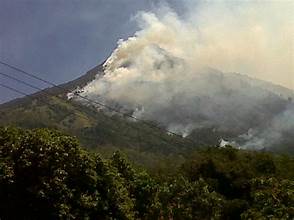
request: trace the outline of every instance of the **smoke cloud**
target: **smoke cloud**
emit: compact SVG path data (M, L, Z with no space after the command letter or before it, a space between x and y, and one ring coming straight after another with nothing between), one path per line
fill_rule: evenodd
M256 149L269 148L277 146L283 146L281 147L290 146L293 148L294 141L293 137L294 123L294 105L292 102L286 110L277 115L270 121L266 124L257 129L249 129L247 133L239 136L236 140L238 141L239 145L243 148ZM233 143L236 144L238 143Z
M104 65L104 75L98 75L96 79L82 89L82 94L92 99L102 100L110 105L115 105L126 111L130 111L139 118L157 121L171 130L187 136L194 130L205 128L210 128L231 136L236 135L245 147L267 146L269 138L272 144L281 138L281 134L294 129L294 116L293 107L289 107L289 97L293 97L293 91L288 89L259 80L260 79L273 82L293 89L293 17L291 8L294 4L290 2L280 3L248 3L230 4L223 2L214 3L208 2L195 5L192 1L186 1L188 12L180 17L171 9L165 5L152 12L139 12L136 18L139 29L133 36L125 40L119 40L118 45ZM265 120L270 121L271 130L260 131ZM290 116L293 120L289 122L284 120Z

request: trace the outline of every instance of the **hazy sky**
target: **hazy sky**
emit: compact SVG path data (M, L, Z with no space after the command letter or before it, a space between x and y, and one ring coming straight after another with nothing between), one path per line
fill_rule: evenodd
M138 29L134 17L140 10L148 11L157 9L159 0L0 0L0 60L7 62L22 68L54 83L60 83L71 80L81 75L91 68L104 61L116 46L119 38L125 39L133 34ZM201 19L208 24L217 24L225 16L225 23L219 23L221 28L223 24L227 25L227 21L235 21L234 17L245 11L250 15L249 19L260 19L264 27L273 24L272 33L267 43L261 45L261 52L266 52L267 47L276 44L275 38L276 28L284 27L283 23L287 24L286 28L290 33L292 29L288 27L293 25L293 16L289 16L292 4L286 5L286 10L277 8L274 4L273 10L263 10L263 3L270 2L278 2L277 6L288 0L260 1L262 3L257 11L252 7L248 7L248 10L234 10L235 16L229 16L231 8L220 10L218 6L213 8L208 7L210 13L205 13ZM279 67L285 62L288 66L293 56L293 43L290 38L283 40L284 34L277 35L285 45L270 48L269 52L275 54L284 54L284 47L289 55L279 60L269 54L266 61L281 62L272 67ZM196 6L200 1L194 0L166 0L171 8L181 17L190 14L201 15ZM288 72L284 78L274 73L269 80L274 81L281 79L279 83L289 86L293 85L293 76L291 76L291 69L287 67ZM210 2L226 2L226 6L236 5L242 9L256 1L221 1L216 0ZM14 93L0 87L0 103L18 96ZM26 92L33 92L33 90L26 88L22 85L14 83L0 76L0 82L15 87ZM266 54L260 53L246 58L246 61L259 64L258 59L264 60ZM21 75L0 65L0 71L24 79ZM205 33L216 33L218 26L210 25L212 29L205 29ZM224 36L227 46L231 39L226 34L230 34L228 27ZM243 61L245 73L255 70L256 66L248 68ZM235 44L240 46L247 52L247 46L240 41ZM233 44L230 52L234 55L238 51ZM47 86L32 80L32 83L43 88ZM240 38L238 34L230 35L236 39ZM222 47L219 42L212 47ZM249 10L253 11L253 17L251 15ZM233 65L239 64L236 60ZM260 77L266 79L267 75ZM237 27L241 23L236 22ZM257 31L261 32L257 25ZM253 45L255 40L251 38ZM208 39L212 41L219 39ZM263 22L264 18L268 22ZM225 64L228 62L220 61Z
M0 60L8 62L56 83L59 83L71 80L81 75L94 66L104 61L111 53L116 46L118 38L126 38L134 33L136 26L131 18L140 10L149 10L155 7L157 0L0 0ZM0 87L0 103L16 97L18 95ZM26 88L20 84L16 84L0 76L0 82L16 87L26 92L31 90ZM0 65L0 71L19 77L16 73ZM181 10L181 5L169 1L177 11ZM47 86L33 81L33 83L43 87Z

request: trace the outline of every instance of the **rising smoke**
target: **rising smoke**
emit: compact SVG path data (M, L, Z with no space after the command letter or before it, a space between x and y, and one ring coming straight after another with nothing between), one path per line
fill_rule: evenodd
M279 142L283 134L290 132L293 136L294 120L293 105L289 104L288 96L293 96L292 91L247 77L249 76L229 72L241 72L252 77L266 80L292 88L291 79L293 75L292 51L293 17L289 8L293 3L255 3L230 5L224 2L212 3L199 3L195 6L187 1L190 10L185 15L180 17L166 5L152 12L140 12L136 17L140 30L126 40L120 40L117 47L104 64L104 75L98 77L82 89L82 94L92 99L99 99L110 105L115 105L127 111L131 110L135 117L156 121L173 131L187 136L194 130L211 127L224 133L233 133L242 146L258 148ZM269 121L266 126L262 124L265 120Z

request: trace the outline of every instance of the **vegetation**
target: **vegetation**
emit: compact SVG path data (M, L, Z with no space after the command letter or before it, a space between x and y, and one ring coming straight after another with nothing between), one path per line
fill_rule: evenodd
M13 106L6 104L0 107L0 126L14 126L31 129L36 128L48 128L60 130L70 135L77 137L83 146L85 146L89 149L100 150L112 148L121 149L134 149L146 152L158 154L162 154L185 153L192 147L190 142L178 137L169 135L162 130L149 126L142 122L135 121L116 115L112 115L99 111L92 107L75 102L67 102L61 97L48 96L43 94L42 96L27 100L26 103L21 103L18 105L13 104Z
M77 88L81 88L98 75L103 73L103 68L100 64L86 74L75 80L61 85L43 90L26 97L16 99L0 105L0 126L15 126L28 129L39 128L46 128L57 129L69 135L76 136L82 145L92 150L106 153L113 152L114 149L122 150L137 156L136 152L140 152L140 159L148 160L151 153L155 159L167 156L183 156L188 155L196 148L209 145L210 146L218 145L221 138L226 137L226 138L235 137L240 135L240 130L234 128L239 124L237 119L232 129L220 132L215 126L194 129L187 138L181 138L172 135L168 135L164 130L149 126L144 122L136 121L132 119L107 112L99 111L86 101L83 103L79 101L67 99L67 91L72 91ZM294 155L293 143L291 134L286 134L283 138L283 144L278 144L274 147L268 150L278 153L285 153ZM267 104L265 109L271 109ZM283 106L286 103L279 103ZM253 120L254 124L258 121ZM158 167L158 161L155 166ZM150 124L155 122L147 122ZM243 132L247 132L246 128ZM192 142L187 139L192 139ZM277 105L274 109L280 105Z
M162 169L151 169L150 165L146 168L132 163L120 152L115 152L109 157L103 157L98 153L86 150L79 145L77 139L49 129L24 130L11 127L1 127L0 132L0 219L7 219L294 219L294 158L290 156L272 154L264 152L253 152L238 150L228 146L224 148L202 148L188 155L184 155L172 158L168 156L151 160L150 163L160 159ZM128 151L133 158L139 151ZM152 154L145 154L146 158L152 158Z

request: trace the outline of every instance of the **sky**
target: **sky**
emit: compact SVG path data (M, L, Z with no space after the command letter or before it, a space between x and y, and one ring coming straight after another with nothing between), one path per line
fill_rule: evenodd
M118 39L126 39L134 34L138 29L135 18L138 11L156 11L163 1L159 0L0 0L0 60L17 66L40 77L57 84L69 81L80 76L93 67L101 63L108 58L116 47ZM236 41L236 45L232 44L232 48L226 48L236 59L231 67L239 66L242 71L250 73L257 69L269 70L284 66L287 72L283 78L280 73L263 71L259 78L267 79L294 88L291 64L293 56L293 41L289 37L293 28L293 16L290 17L292 4L288 0L257 1L262 3L256 8L255 1L224 1L218 0L206 2L194 0L165 0L166 4L181 18L189 15L189 19L196 20L206 25L202 27L203 33L209 36L216 36L218 29L229 26L236 20L232 27L237 28L241 25L251 25L251 21L259 20L262 26L258 26L253 30L261 41L260 50L255 50L256 36L251 39L252 49L240 41ZM227 27L223 36L219 35L225 42L221 45L222 41L209 37L207 42L212 43L214 54L209 53L209 57L218 57L213 62L221 67L228 67L226 56L219 56L217 52L221 51L223 45L229 45L232 40L229 36L239 40L242 35L240 31L234 33ZM26 80L42 88L48 86L24 77L18 73L0 65L0 71L18 78ZM20 95L0 87L0 104ZM19 89L24 92L29 93L35 91L0 76L0 82ZM216 3L225 2L228 7L224 10ZM260 52L252 55L248 52L248 48ZM234 16L245 15L243 20L234 19ZM275 3L268 7L264 7L267 2ZM198 11L198 5L202 6L203 11ZM239 64L239 58L245 60ZM246 65L249 62L257 65ZM266 59L264 65L259 65ZM286 28L289 33L284 34ZM238 46L241 50L234 50ZM282 57L277 59L277 54ZM221 24L215 26L210 24ZM238 56L242 52L243 56ZM263 32L263 30L272 32ZM292 25L292 29L288 27ZM218 50L214 50L217 46Z
M17 66L25 70L52 82L57 83L62 83L73 79L83 74L88 70L104 61L111 53L116 46L117 42L120 38L126 38L134 33L136 29L133 19L137 12L143 10L152 10L158 2L157 0L0 0L0 60ZM13 99L20 95L0 87L0 103ZM33 92L33 89L25 88L23 85L15 83L0 76L0 82L17 88L22 91L28 93ZM12 75L18 78L28 80L21 75L0 65L0 71L4 73ZM181 4L176 3L176 1L169 1L176 11L181 11ZM33 84L43 88L47 86L36 81L29 79Z

